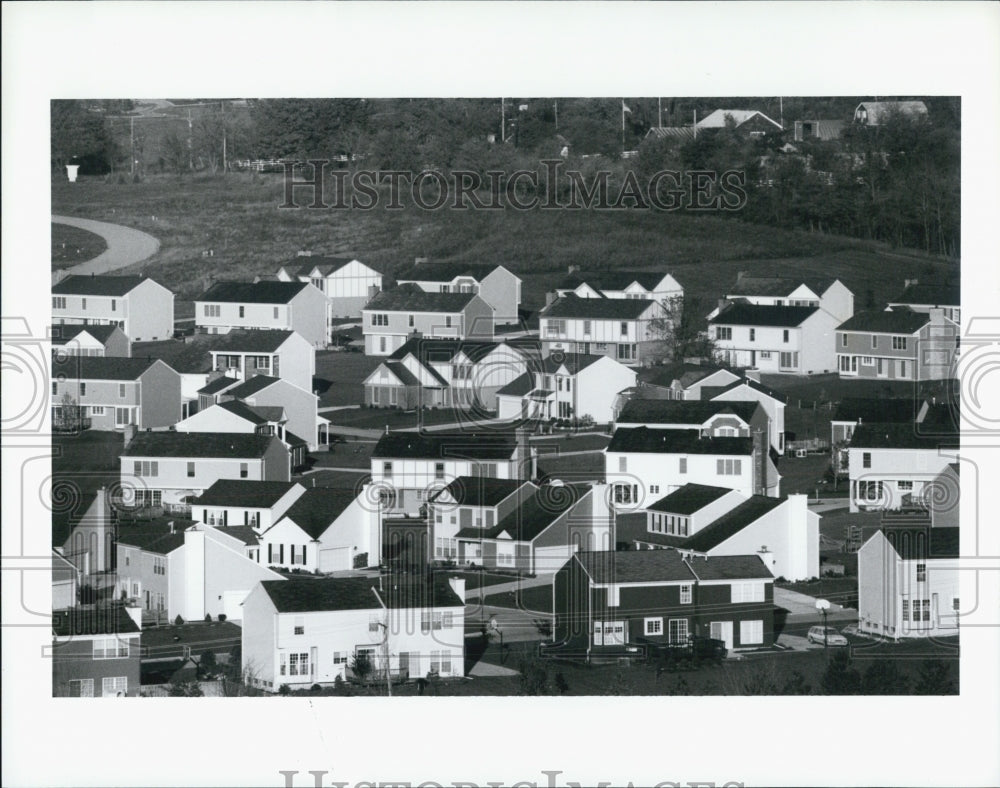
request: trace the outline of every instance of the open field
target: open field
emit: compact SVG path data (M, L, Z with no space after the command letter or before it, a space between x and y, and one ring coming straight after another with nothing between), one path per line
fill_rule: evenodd
M741 269L761 274L795 272L804 276L838 276L856 295L857 308L887 300L901 289L903 276L955 273L955 265L921 255L849 238L740 223L737 218L630 210L602 211L426 211L408 207L398 211L283 208L283 184L278 176L243 174L213 176L156 176L135 184L110 184L99 178L85 178L72 185L57 179L52 186L52 211L127 225L151 233L163 242L158 254L122 273L144 271L176 291L179 300L190 299L206 288L211 277L247 278L271 272L302 248L320 253L351 253L388 275L422 255L437 261L471 261L503 264L524 275L525 308L535 309L544 304L544 293L573 264L583 268L646 267L671 270L691 295L703 299L707 308ZM210 265L202 254L212 250ZM304 192L295 199L305 202Z
M51 230L52 269L61 269L71 267L96 257L101 254L107 249L107 245L103 238L91 232L67 225L52 223Z

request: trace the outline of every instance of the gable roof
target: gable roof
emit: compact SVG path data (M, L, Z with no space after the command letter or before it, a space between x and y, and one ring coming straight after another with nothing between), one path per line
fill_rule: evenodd
M524 373L496 391L498 396L523 396L529 393L534 387L534 377L531 371Z
M652 290L668 275L662 272L648 271L620 270L615 269L601 272L585 272L575 271L567 276L557 285L557 289L574 289L582 284L586 284L597 290L623 291L633 283L637 283L647 290Z
M211 335L212 339L206 344L206 349L210 352L275 352L296 332L284 329L236 329L225 334Z
M571 375L575 375L608 356L599 355L556 351L545 358L541 364L541 372L548 374L556 373L560 368L565 367Z
M958 432L927 434L921 427L910 422L902 423L864 423L855 427L849 446L853 448L918 449L934 450L943 445L957 445L959 437Z
M513 433L478 433L474 432L421 434L412 432L390 432L381 436L372 454L372 458L386 458L457 459L510 460L516 449L516 441Z
M300 276L309 276L313 271L318 269L323 276L329 276L357 259L350 256L340 256L304 255L295 258L281 266L290 272Z
M896 299L890 300L889 304L903 304L958 307L961 302L961 289L958 283L924 284L916 283L908 285Z
M930 322L930 314L904 309L878 311L874 310L858 312L837 327L837 331L865 331L879 333L913 334L925 325Z
M251 526L245 525L236 525L232 526L220 526L216 528L219 532L233 537L239 540L248 546L254 546L260 544L260 538Z
M75 275L70 275L65 277L53 286L51 292L55 295L63 295L124 296L149 278L144 276Z
M771 579L775 577L756 553L748 555L720 556L711 556L707 558L691 558L690 567L700 581L735 579Z
M727 294L734 296L754 296L787 297L802 285L806 286L818 296L822 296L837 280L833 278L822 278L818 279L769 276L755 276L742 271L737 276L736 281Z
M150 367L159 362L159 359L151 358L106 357L94 356L69 356L58 359L54 356L51 363L51 372L53 379L63 378L69 380L93 380L134 381L141 377Z
M617 423L674 424L702 424L718 414L733 414L749 424L754 413L760 405L755 401L673 400L631 399L622 409L617 419Z
M486 341L469 339L414 337L409 339L387 358L394 360L401 361L411 354L422 364L435 363L446 363L461 352L472 361L478 361L501 346L505 345L523 354L534 350L537 355L537 347L523 342L499 341Z
M278 522L279 523L287 519L292 521L313 539L317 541L329 527L359 496L356 490L317 487L307 489L292 505Z
M722 543L772 510L783 504L788 499L757 495L753 495L702 529L695 533L684 543L683 548L699 552L707 552Z
M560 297L539 312L541 318L570 318L631 320L639 317L657 302L647 299L603 298L583 298L571 293Z
M726 128L727 116L731 116L737 127L742 125L756 116L760 116L780 130L782 126L761 112L756 110L728 109L717 109L702 119L696 124L698 128Z
M257 374L239 383L231 389L226 392L227 395L242 399L253 395L282 380L276 377L261 374Z
M420 381L403 363L396 361L388 361L382 363L399 381L403 386L420 386ZM429 369L428 372L432 374L444 383L444 382L434 370Z
M404 580L389 578L382 580L383 592L378 591L380 579L367 577L343 577L262 581L261 585L279 613L296 613L350 610L381 610L387 607L455 607L465 605L451 588L445 576L436 572L429 580L419 576Z
M270 422L280 421L285 409L279 406L251 406L238 399L225 401L213 406L229 412L257 426L261 426Z
M236 386L240 382L234 378L221 375L208 383L197 391L198 394L210 395Z
M534 486L530 482L514 479L500 479L477 476L458 476L443 490L437 492L428 500L435 501L445 491L456 501L457 505L479 507L494 507L518 490L521 486L526 485Z
M619 452L683 454L751 455L753 450L753 440L749 437L701 437L698 430L672 429L651 429L644 426L635 428L617 428L606 450L609 453Z
M520 492L525 496L519 499L518 506L491 528L463 528L455 536L492 539L505 532L512 540L523 541L530 541L534 539L573 506L589 493L591 487L586 484L543 484L536 489L532 486Z
M193 433L164 431L139 433L125 448L122 457L133 457L260 458L267 452L273 442L281 443L275 436L238 433L211 432Z
M859 398L842 398L830 420L836 422L843 421L850 422L893 423L913 423L922 403L911 398Z
M689 582L697 578L689 565L677 550L664 550L579 552L575 556L595 584L603 584L657 582Z
M86 333L102 344L106 343L115 331L122 331L117 326L108 324L99 325L69 324L55 324L50 327L49 333L52 345L63 345L80 335Z
M400 285L393 289L381 291L364 307L364 311L391 311L453 313L461 312L471 300L477 297L477 293L431 293L423 291L415 284L410 283Z
M144 551L165 555L184 545L184 531L196 523L192 519L175 517L160 517L150 521L118 526L116 537L118 543L138 548Z
M657 545L663 547L679 547L688 537L667 534L649 530L648 514L644 511L631 511L629 512L617 512L615 516L615 538L617 544L626 544L637 542Z
M304 282L265 281L255 282L223 281L214 284L200 296L195 299L196 302L220 302L274 304L287 304L310 285Z
M649 511L653 511L684 515L690 515L731 492L732 488L728 488L692 483L688 483L646 507Z
M76 607L52 613L52 625L54 636L67 637L75 635L126 635L139 634L140 630L121 604L98 607Z
M773 399L783 403L787 403L787 396L782 393L763 384L755 379L746 377L721 387L704 387L702 390L703 395L710 399L714 398L744 385L759 392L764 394Z
M457 277L464 276L473 277L479 282L499 266L486 264L472 264L464 262L425 262L412 265L398 272L395 277L397 282L412 281L450 282Z
M708 322L713 324L779 327L797 327L819 310L819 307L787 306L759 305L747 303L730 303Z
M220 479L215 482L200 495L192 501L192 507L205 506L237 506L249 508L269 508L274 505L298 483L292 481L286 482L233 479Z

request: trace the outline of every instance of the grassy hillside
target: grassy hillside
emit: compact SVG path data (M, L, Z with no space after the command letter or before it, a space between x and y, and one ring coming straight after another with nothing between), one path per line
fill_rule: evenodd
M952 267L947 263L847 238L754 225L712 215L631 211L525 211L385 210L340 210L280 209L284 191L278 176L234 174L223 176L164 176L133 184L111 184L98 179L53 183L53 212L119 223L149 232L162 241L159 253L131 270L148 272L176 291L181 300L193 298L207 286L210 276L244 277L273 272L301 248L319 253L352 253L388 275L417 258L503 264L525 276L524 296L528 309L543 306L545 290L573 264L585 268L645 268L671 271L692 295L712 303L740 270L838 276L855 292L858 309L864 306L869 294L878 303L900 291L904 276L942 275ZM209 248L215 252L210 259L202 255ZM299 192L297 199L304 202L308 194Z

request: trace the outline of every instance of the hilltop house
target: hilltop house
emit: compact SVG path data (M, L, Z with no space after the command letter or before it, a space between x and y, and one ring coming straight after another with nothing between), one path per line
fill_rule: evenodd
M181 376L162 360L152 359L82 356L66 356L61 359L56 354L51 363L51 394L52 424L58 428L61 424L72 430L88 425L94 430L124 430L131 427L145 429L169 427L181 419Z
M500 419L536 418L541 419L579 419L589 417L600 424L614 420L614 406L619 393L635 385L637 372L607 356L562 353L557 351L530 367L527 371L497 391L498 415Z
M441 263L419 262L396 275L397 285L413 284L426 293L476 293L493 309L493 316L496 325L519 323L522 280L503 266L473 265L461 263Z
M671 274L644 271L612 270L600 272L582 272L571 266L568 276L555 287L555 297L562 297L572 294L582 298L642 299L657 301L667 306L676 300L683 298L683 288Z
M579 552L557 573L554 582L555 622L552 633L552 644L544 646L544 653L585 659L642 656L644 651L675 645L687 645L690 636L710 637L725 642L728 651L766 647L774 643L773 575L757 554L687 559L675 550Z
M366 577L346 577L262 582L255 587L244 603L241 652L244 677L249 684L274 692L284 684L295 690L351 678L360 658L373 667L369 678L385 681L387 671L392 680L403 681L431 676L442 678L464 676L465 608L464 580L450 579L439 573L432 576L389 577L386 582Z
M199 331L212 334L225 334L235 329L258 329L297 331L312 347L325 347L329 340L327 325L327 304L325 295L310 283L270 281L246 282L225 281L216 283L195 300L195 321Z
M256 375L266 375L287 380L307 392L313 391L313 377L315 373L315 350L303 336L294 331L286 330L236 330L212 340L207 345L211 358L211 370L239 380L247 380Z
M425 292L416 284L410 283L376 295L361 313L366 355L390 355L404 345L408 339L420 337L493 340L494 317L492 307L474 292Z
M288 450L277 437L259 434L152 432L138 434L125 448L120 458L123 491L128 505L154 507L185 504L190 497L199 495L221 479L244 479L264 481L290 481L290 458Z
M836 327L836 345L835 350L840 377L881 378L892 380L943 380L956 376L953 368L961 326L944 316L944 309L936 307L924 312L901 307L893 310L860 312Z
M280 267L277 273L277 280L284 282L303 282L310 283L324 294L327 304L327 323L328 337L334 319L349 317L360 317L362 308L383 288L382 274L352 257L307 255L302 255Z
M637 366L650 363L660 355L666 336L665 326L661 327L659 322L666 319L665 310L659 302L646 299L581 298L575 294L558 298L540 311L540 336L544 354L549 355L555 352L605 355L628 366Z
M838 140L846 124L843 120L825 119L813 119L809 120L794 120L794 142L800 142L814 140Z
M138 697L140 688L140 627L123 605L109 605L100 607L78 607L52 613L52 696L57 697Z
M924 101L868 101L859 103L854 113L854 123L859 125L874 126L882 125L891 117L896 114L911 118L927 117L928 111Z
M122 329L131 342L164 340L174 336L174 293L146 276L68 275L52 287L53 324L115 325Z
M305 487L296 482L276 482L224 479L219 479L199 496L191 501L191 511L203 524L215 527L246 526L260 533L271 527L305 491Z
M906 280L903 292L888 303L887 309L895 311L909 309L916 312L930 313L935 309L942 309L945 319L957 324L961 322L961 290L959 282L929 283L921 284L917 279Z
M103 325L62 324L50 326L50 336L53 352L61 356L131 357L131 346L128 336L116 325L107 324Z

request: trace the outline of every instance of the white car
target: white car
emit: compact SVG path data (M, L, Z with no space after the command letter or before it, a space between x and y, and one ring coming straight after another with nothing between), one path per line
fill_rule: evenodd
M825 627L820 625L811 627L808 631L807 640L811 643L826 644L830 646L849 646L847 638L832 627Z

